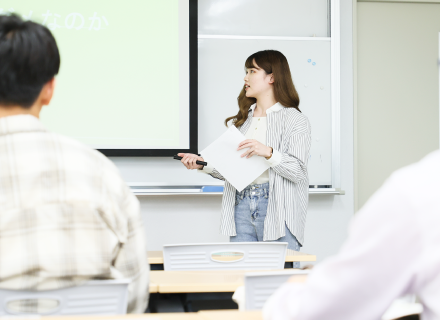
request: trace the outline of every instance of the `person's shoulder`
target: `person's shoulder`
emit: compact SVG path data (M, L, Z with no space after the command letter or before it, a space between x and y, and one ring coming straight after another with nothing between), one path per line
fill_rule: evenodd
M417 162L404 167L396 171L393 176L399 177L418 176L426 174L440 178L438 175L440 175L440 149L430 153Z
M102 166L106 169L114 171L116 168L112 161L111 161L105 156L100 152L72 138L52 132L47 132L47 134L51 136L53 140L56 140L64 157L78 160L77 165L82 165L80 164L89 165L91 162L96 164L97 163Z
M284 107L283 105L283 110L285 115L288 117L293 119L299 122L308 122L308 117L303 113L299 110L293 107Z
M107 191L112 197L121 201L127 197L129 189L116 165L108 158L100 152L74 139L54 133L50 133L59 143L62 150L62 154L65 170L69 172L86 172L89 176L93 176L102 181Z
M381 220L383 216L391 217L389 221L399 221L400 225L407 225L412 228L421 228L425 230L419 234L427 234L435 230L429 227L433 222L438 223L439 215L440 201L438 195L440 192L440 184L438 183L440 179L440 150L429 154L419 161L395 171L374 194L365 205L366 211L370 214L376 211L380 213L382 217L376 217ZM377 204L373 207L371 204Z
M95 156L95 153L98 154L100 153L93 149L73 138L68 137L57 133L48 131L47 133L52 139L57 141L61 147L63 151L71 152L75 152L85 154L91 155Z
M283 105L283 111L285 118L286 122L287 120L291 125L292 130L297 131L309 131L311 130L311 126L308 117L303 113L297 109L292 107L284 107Z
M440 149L427 155L419 161L397 170L391 175L389 181L395 186L408 191L405 192L424 192L428 190L431 192L434 188L440 193Z

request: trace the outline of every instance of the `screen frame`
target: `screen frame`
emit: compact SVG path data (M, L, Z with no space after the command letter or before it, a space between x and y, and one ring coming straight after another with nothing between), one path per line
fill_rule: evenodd
M198 0L189 0L189 148L187 149L96 149L106 156L111 157L164 157L176 155L179 153L198 153L198 38Z

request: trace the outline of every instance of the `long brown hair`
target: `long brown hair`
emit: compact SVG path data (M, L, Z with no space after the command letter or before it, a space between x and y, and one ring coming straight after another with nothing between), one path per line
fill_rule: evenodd
M286 57L281 52L274 50L263 50L255 53L248 57L245 63L245 69L256 68L258 67L264 70L268 75L273 73L274 81L273 87L275 100L285 107L290 108L295 108L300 112L299 105L300 100L292 79L290 69ZM245 84L243 87L237 99L239 108L237 115L229 117L225 120L225 126L231 120L236 127L240 127L247 119L250 106L256 103L256 99L252 98L246 97Z

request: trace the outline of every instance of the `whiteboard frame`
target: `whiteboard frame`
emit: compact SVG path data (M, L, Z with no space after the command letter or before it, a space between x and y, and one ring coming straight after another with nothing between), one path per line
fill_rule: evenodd
M331 34L331 95L332 103L331 101L332 113L332 188L341 188L341 169L340 146L341 142L340 137L340 87L341 87L340 80L340 0L331 0L331 4L330 8L331 12L330 16Z
M330 17L330 37L291 37L269 36L255 36L233 35L205 35L199 34L197 39L214 39L237 40L271 40L294 41L331 41L331 98L332 120L332 162L331 166L332 170L331 178L332 184L330 187L338 190L341 186L341 179L340 174L341 170L340 147L340 64L340 0L331 0Z

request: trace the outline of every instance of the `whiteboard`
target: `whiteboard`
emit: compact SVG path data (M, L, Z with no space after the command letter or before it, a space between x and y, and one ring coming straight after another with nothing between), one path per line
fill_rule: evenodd
M198 66L198 110L199 150L203 150L207 146L225 131L224 119L237 113L238 107L236 99L243 85L244 71L244 63L247 57L257 51L267 49L279 50L286 56L290 66L293 79L301 100L299 108L309 118L312 129L312 139L311 156L308 164L310 185L332 185L332 126L330 61L331 57L330 38L324 38L296 38L289 40L255 39L256 40L203 38L199 37L198 44L199 61ZM149 182L143 185L207 185L222 184L222 182L200 173L187 170L182 164L175 160L166 158L111 158L122 172L125 180L129 182Z
M312 129L312 138L311 157L308 164L309 174L309 181L311 185L331 185L331 148L332 134L330 70L330 40L255 40L199 39L199 150L203 150L207 146L226 130L223 121L228 117L236 114L238 110L237 97L244 83L244 63L249 55L260 50L273 49L282 52L286 57L290 66L293 80L300 97L300 109L309 119Z

